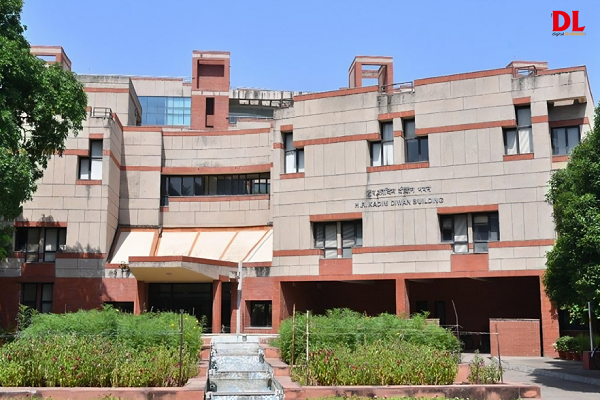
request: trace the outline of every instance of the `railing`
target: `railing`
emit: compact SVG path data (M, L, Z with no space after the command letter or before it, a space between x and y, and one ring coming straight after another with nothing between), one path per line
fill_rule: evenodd
M414 82L412 81L407 81L409 82L394 83L386 85L383 85L379 87L379 92L382 93L388 93L390 86L391 88L391 92L394 93L407 93L414 92Z
M513 68L513 77L518 78L516 77L535 76L537 75L537 68L533 65L527 65L529 66L525 66L517 67Z
M93 118L112 118L112 112L111 108L105 107L93 107L89 115Z

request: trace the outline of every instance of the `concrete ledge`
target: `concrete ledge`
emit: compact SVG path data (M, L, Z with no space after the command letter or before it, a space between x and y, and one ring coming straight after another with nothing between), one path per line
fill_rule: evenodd
M468 398L472 400L483 400L487 399L510 400L521 398L541 398L540 386L515 384L473 385L406 386L300 386L286 379L278 378L284 389L286 399L306 399L335 396L340 397L350 397L354 396L375 398L392 397L423 397L434 398L439 397L456 398Z
M86 387L76 388L49 387L29 388L0 388L0 399L48 398L57 399L82 400L95 399L99 399L105 396L112 396L118 398L137 400L155 399L159 398L162 400L192 400L204 398L204 387L199 381L196 385L192 378L185 387L164 388L160 387L152 388L90 388Z

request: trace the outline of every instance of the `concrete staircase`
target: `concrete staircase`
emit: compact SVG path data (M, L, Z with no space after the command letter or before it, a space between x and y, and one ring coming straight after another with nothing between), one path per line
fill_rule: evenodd
M275 380L274 375L285 373L284 364L277 359L270 357L267 362L265 351L260 345L258 337L242 335L213 336L209 346L203 346L202 355L204 361L206 351L210 354L208 365L208 378L206 382L205 395L206 400L283 400L283 387ZM269 356L277 356L276 351L270 348L266 351ZM277 364L277 369L270 365L268 361Z

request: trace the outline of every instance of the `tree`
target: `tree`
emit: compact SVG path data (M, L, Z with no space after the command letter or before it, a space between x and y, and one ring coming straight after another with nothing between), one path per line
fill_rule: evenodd
M562 308L569 309L574 317L583 321L587 319L586 311L588 301L600 305L600 104L596 109L593 129L579 145L574 148L566 168L556 171L550 179L550 189L546 197L553 207L553 216L557 234L557 239L551 251L547 252L547 268L543 280L546 292L549 298Z
M21 24L20 16L24 0L1 0L0 5L0 221L14 219L22 213L22 203L31 199L37 187L36 182L41 178L51 156L62 153L65 148L65 141L69 132L77 132L82 129L82 122L86 117L87 98L82 86L71 71L64 71L59 64L49 65L30 53L30 46L24 35L26 27ZM0 243L4 233L0 232Z

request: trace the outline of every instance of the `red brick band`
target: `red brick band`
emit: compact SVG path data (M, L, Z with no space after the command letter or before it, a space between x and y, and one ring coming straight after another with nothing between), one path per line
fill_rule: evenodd
M313 222L340 221L362 219L362 213L358 212L352 213L346 213L324 214L310 215L310 221Z
M423 163L411 163L401 164L382 166L367 167L367 172L381 172L388 171L405 170L409 169L428 168L429 166L429 162L425 162Z
M299 172L301 173L290 173L282 174L280 175L280 179L297 179L306 177L304 172Z
M503 156L503 161L512 161L525 160L534 159L534 153L528 153L524 154L506 155Z
M416 129L416 136L425 135L434 133L449 132L468 130L480 129L498 127L516 127L516 120L503 120L501 121L494 121L475 123L445 126L425 128L420 128Z
M302 101L334 97L365 93L373 92L377 92L380 88L377 86L369 86L365 87L361 87L348 89L343 89L332 91L310 94L295 96L293 97L294 101Z
M407 111L403 111L390 113L380 114L378 116L378 120L381 121L387 121L392 120L395 118L414 118L415 116L415 112L414 110L411 110Z
M498 204L492 204L490 205L463 206L449 207L440 207L437 209L437 213L442 215L447 214L475 213L476 212L491 212L498 211Z
M316 145L337 143L353 141L370 140L381 140L381 135L378 133L368 133L370 134L353 135L337 137L333 137L316 139L297 141L293 141L293 146L297 148L302 148L309 145Z
M257 200L269 200L269 194L258 194L256 195L246 195L224 196L194 196L169 197L169 202L211 202L234 201Z
M549 127L551 128L564 127L581 125L585 124L589 124L589 120L587 116L583 118L572 119L568 120L552 121L549 122Z
M218 167L163 167L161 170L162 174L181 175L197 175L202 174L207 175L228 174L251 173L259 173L270 172L273 163L268 164L263 164L240 166Z

